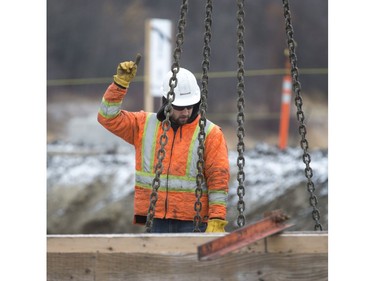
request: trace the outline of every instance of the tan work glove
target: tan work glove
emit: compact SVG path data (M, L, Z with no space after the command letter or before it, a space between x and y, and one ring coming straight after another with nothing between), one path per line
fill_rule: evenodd
M118 65L117 70L117 74L113 76L114 81L116 84L121 86L125 88L129 88L129 85L132 80L136 75L137 69L138 64L141 58L141 54L137 54L136 60L135 62L131 61L128 61L122 62Z
M228 221L219 219L209 219L208 222L207 227L205 232L225 232L224 226L225 227L228 223Z

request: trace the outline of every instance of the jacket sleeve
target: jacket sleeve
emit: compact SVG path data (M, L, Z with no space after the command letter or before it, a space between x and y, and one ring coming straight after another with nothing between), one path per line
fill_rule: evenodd
M221 128L215 125L211 132L208 135L206 139L205 150L205 177L208 188L209 211L208 214L210 219L217 218L225 220L226 216L226 210L228 194L228 187L230 175L228 153L227 145Z
M112 83L107 89L102 99L97 118L99 123L105 128L114 134L123 139L127 142L134 145L136 138L138 134L139 126L139 122L146 117L144 111L138 112L129 112L121 109L123 99L127 93L127 89L120 88L116 84Z

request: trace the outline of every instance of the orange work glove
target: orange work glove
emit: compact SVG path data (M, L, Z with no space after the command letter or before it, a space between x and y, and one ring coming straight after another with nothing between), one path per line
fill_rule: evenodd
M209 219L208 222L207 227L205 232L225 232L224 226L225 227L228 223L228 221L219 219Z

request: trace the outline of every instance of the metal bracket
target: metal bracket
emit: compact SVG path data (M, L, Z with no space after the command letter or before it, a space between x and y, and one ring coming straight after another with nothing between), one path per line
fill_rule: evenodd
M216 239L202 245L198 246L198 260L212 260L259 240L282 231L287 228L293 226L293 224L284 224L284 221L290 218L280 210L275 210L264 214L264 219L247 226L245 226L234 231L225 236Z

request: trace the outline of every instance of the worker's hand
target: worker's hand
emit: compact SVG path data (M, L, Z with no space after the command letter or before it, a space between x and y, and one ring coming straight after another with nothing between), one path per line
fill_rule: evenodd
M117 74L113 76L114 81L116 84L125 88L129 88L129 85L132 80L136 75L137 69L137 65L135 62L131 61L126 61L120 63L117 68Z
M113 76L114 78L114 82L118 85L125 88L128 88L130 83L135 76L137 71L137 67L141 59L141 55L138 53L136 57L135 62L131 61L126 61L119 64L117 68L117 74Z
M224 226L225 227L228 223L228 221L219 219L209 219L208 222L207 227L205 232L225 232Z

